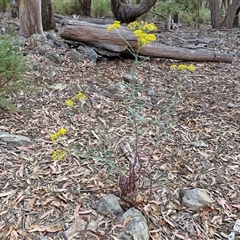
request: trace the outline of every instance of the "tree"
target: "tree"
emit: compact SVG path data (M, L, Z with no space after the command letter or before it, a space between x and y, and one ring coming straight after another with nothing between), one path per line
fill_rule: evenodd
M31 36L33 34L37 33L43 35L44 35L44 30L46 31L55 28L55 24L52 9L51 1L49 0L19 0L19 22L20 28L19 35L21 35L27 37Z
M82 10L83 15L86 16L90 16L91 14L91 0L78 0L79 3Z
M140 16L147 12L155 5L156 1L157 0L143 0L138 4L134 5L134 6L128 3L127 0L111 0L111 8L114 16L116 20L120 21L122 23L129 23L134 21Z
M209 0L209 5L211 16L211 22L212 28L220 28L221 21L221 17L220 8L219 0Z
M54 13L53 15L51 0L42 0L42 6L41 4L42 10L42 20L43 30L46 31L53 29L57 28L56 27L56 26L54 18Z
M240 4L240 0L232 0L232 2L229 7L227 13L223 22L223 26L225 26L227 28L232 28L234 23L234 19L235 19L239 12Z
M221 16L221 12L219 0L209 0L209 6L211 14L211 23L213 28L218 28L223 27L228 28L228 29L233 27L235 17L236 19L239 11L240 5L240 0L233 0L226 10L226 14L224 20L222 20ZM224 6L225 7L229 4L225 3Z

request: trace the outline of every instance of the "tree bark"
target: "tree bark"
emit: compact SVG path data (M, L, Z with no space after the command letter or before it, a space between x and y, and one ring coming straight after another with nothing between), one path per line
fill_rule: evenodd
M42 6L41 4L42 10L42 20L43 30L46 31L53 29L55 30L56 28L56 26L54 18L54 13L53 15L51 0L42 0Z
M126 42L127 41L130 45L133 50L137 52L138 50L138 46L137 37L129 30L125 27L120 27L118 30L122 37L115 31L107 32L106 30L109 25L103 25L85 22L86 21L69 20L67 19L63 21L63 24L60 30L60 36L65 39L77 41L110 51L120 53L126 51L129 46ZM202 49L191 49L169 46L157 43L152 43L147 45L139 50L139 54L146 56L168 58L181 60L196 61L214 61L232 62L234 57L230 54L226 54L218 52ZM122 40L125 39L126 41Z
M232 2L229 7L225 18L223 22L223 26L224 26L229 29L229 28L233 28L234 19L235 19L237 12L240 6L240 0L232 0Z
M219 0L209 0L209 5L211 16L211 22L212 28L216 29L220 28L221 22L221 18L220 7Z
M44 35L42 24L41 5L41 0L20 0L19 3L19 21L20 29L19 34L25 37L28 37L36 33Z
M142 0L139 4L132 6L134 5L127 4L126 0L111 0L111 8L114 16L116 20L120 21L122 23L129 23L134 21L140 16L147 12L155 5L156 1L157 0Z

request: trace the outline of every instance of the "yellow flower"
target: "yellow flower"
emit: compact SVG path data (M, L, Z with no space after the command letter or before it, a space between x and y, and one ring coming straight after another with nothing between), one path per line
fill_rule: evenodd
M53 161L59 161L63 159L67 154L67 152L63 150L58 150L60 149L56 150L52 153L52 157Z
M69 100L65 100L67 101L65 102L67 106L71 107L75 104L74 103L71 99L67 99Z
M191 64L191 65L188 66L188 70L192 72L196 71L195 70L195 66Z
M128 28L132 31L134 31L139 28L139 23L136 21L133 22L129 24L128 23Z
M81 100L85 100L86 99L86 95L80 92L79 93L75 95L75 96L71 98L72 101Z
M171 70L176 69L177 69L177 65L175 64L171 65L170 68Z
M177 69L181 71L183 71L187 69L188 67L186 65L182 64L178 66Z
M112 25L108 26L107 31L108 32L112 30L113 30L117 29L121 26L120 21L115 21Z
M56 132L50 136L51 141L53 141L53 142L57 140L57 138L59 138L61 136L65 135L67 131L65 128L60 128L59 131Z

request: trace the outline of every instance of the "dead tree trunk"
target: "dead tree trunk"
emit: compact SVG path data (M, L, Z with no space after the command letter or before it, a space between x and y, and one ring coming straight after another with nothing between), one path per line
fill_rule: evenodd
M83 21L71 20L67 19L63 21L63 24L60 30L60 36L65 39L77 41L110 51L117 53L125 52L129 46L126 42L127 41L131 46L133 50L138 51L138 45L137 38L131 31L124 27L122 27L118 30L122 37L122 38L115 31L107 32L106 30L109 25L103 25L91 23ZM196 61L213 61L232 62L233 58L232 54L226 54L218 52L202 49L192 49L169 46L157 43L151 43L140 49L139 54L146 56L168 58L181 60ZM123 40L123 37L126 41Z
M156 1L157 0L143 0L138 4L133 6L133 5L128 4L126 0L111 0L111 8L114 16L116 20L120 21L122 23L129 23L134 21L140 16L147 12L155 5Z

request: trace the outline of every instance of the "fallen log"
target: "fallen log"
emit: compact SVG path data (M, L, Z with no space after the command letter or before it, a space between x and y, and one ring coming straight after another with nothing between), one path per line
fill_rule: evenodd
M118 53L124 52L127 48L131 46L134 51L138 51L137 37L126 27L122 26L118 29L119 35L115 30L108 32L107 31L108 24L101 24L91 23L84 21L73 20L68 19L64 19L61 26L60 31L60 36L65 39L70 40L74 40L106 50ZM145 56L174 59L189 61L200 61L223 62L232 62L234 57L232 54L222 53L217 51L213 51L204 49L193 49L183 48L165 45L156 42L154 43L149 43L144 47L140 49L139 54Z

